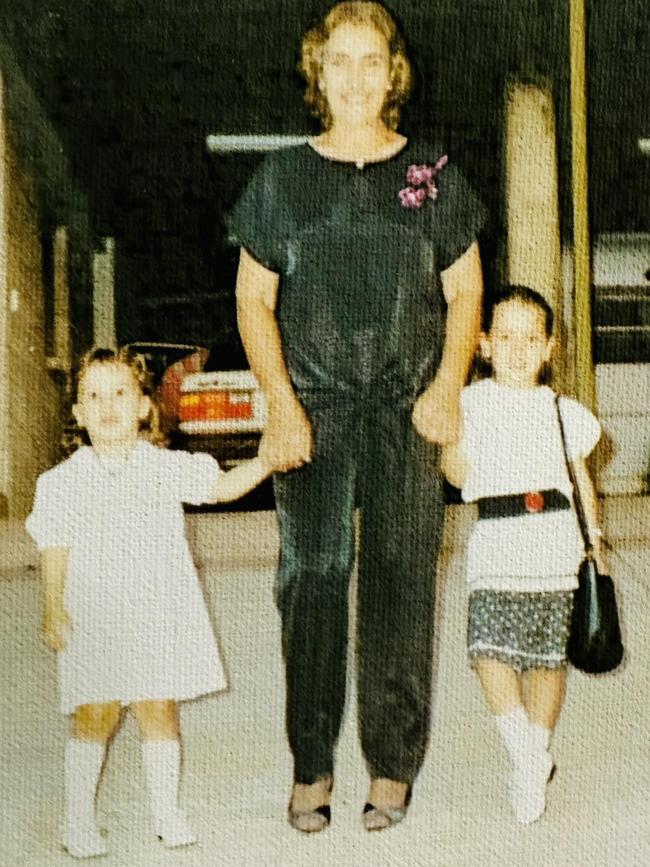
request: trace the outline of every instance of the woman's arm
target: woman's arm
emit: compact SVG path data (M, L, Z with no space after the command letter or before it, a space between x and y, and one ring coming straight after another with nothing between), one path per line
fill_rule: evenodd
M65 648L71 627L69 616L64 605L64 596L68 562L68 548L47 548L41 552L41 568L44 596L44 609L42 625L42 632L44 640L48 647L55 651L60 651Z
M246 250L241 249L236 288L238 327L251 368L259 382L268 404L268 418L265 435L260 446L260 456L276 470L285 471L300 465L311 458L312 444L311 427L304 410L294 391L284 358L280 333L275 313L279 283L279 275L259 264Z
M432 442L444 445L453 443L458 439L460 430L460 393L464 385L476 347L480 327L483 286L482 270L478 243L474 242L463 255L441 274L445 295L452 300L448 304L444 345L440 364L434 380L415 403L413 414L414 425L421 435Z
M585 458L572 461L572 466L580 495L590 536L594 550L594 554L598 568L601 572L606 574L609 570L604 555L604 547L602 542L600 525L598 500L594 485Z

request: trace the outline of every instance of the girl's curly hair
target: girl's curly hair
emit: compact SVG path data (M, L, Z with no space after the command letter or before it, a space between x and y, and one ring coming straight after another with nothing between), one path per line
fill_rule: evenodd
M139 435L156 446L164 447L167 443L167 439L161 430L159 409L155 400L151 374L146 365L144 358L129 347L112 348L94 347L85 353L80 360L76 377L76 393L78 393L84 377L91 366L102 364L124 365L129 369L141 393L150 398L150 412L140 423ZM69 455L81 445L89 445L90 441L86 430L75 422L65 429L62 440L62 448L65 455Z
M321 23L306 33L302 39L301 56L298 68L307 82L304 98L312 113L319 118L325 131L331 126L332 118L327 99L320 87L324 48L332 32L340 25L345 23L373 26L384 38L388 46L389 54L391 86L382 109L381 118L388 128L396 129L399 123L401 110L412 89L412 70L403 39L390 13L379 3L368 0L344 0L331 8Z

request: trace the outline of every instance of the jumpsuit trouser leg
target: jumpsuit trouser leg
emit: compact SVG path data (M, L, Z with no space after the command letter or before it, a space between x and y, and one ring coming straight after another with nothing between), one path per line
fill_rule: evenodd
M311 463L292 471L273 477L281 543L280 561L276 584L276 600L282 620L282 642L286 679L286 718L287 734L294 761L294 782L310 783L333 774L334 751L340 728L345 700L348 635L348 590L354 559L354 508L355 504L357 423L352 408L326 407L309 411L314 433L314 455Z
M274 478L281 540L281 557L275 594L282 620L282 638L286 675L287 734L294 759L294 782L308 783L333 774L333 754L340 727L345 699L348 634L348 590L354 555L354 507L357 482L361 491L362 521L359 572L357 634L359 689L359 721L362 745L371 775L411 782L419 770L427 744L430 710L435 567L443 519L442 483L438 472L438 450L420 437L412 426L410 410L372 405L363 407L330 407L310 410L315 440L313 463Z
M439 470L439 448L425 441L413 427L410 408L398 411L388 406L378 406L367 430L361 486L362 517L359 562L357 617L357 648L359 725L362 747L371 778L383 777L412 784L424 759L429 736L432 680L432 660L435 604L435 575L444 519L443 485Z

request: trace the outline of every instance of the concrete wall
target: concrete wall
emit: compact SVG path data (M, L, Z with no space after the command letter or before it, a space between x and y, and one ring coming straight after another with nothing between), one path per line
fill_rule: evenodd
M596 371L596 388L599 414L608 442L599 473L599 486L603 492L611 494L647 492L650 467L650 363L627 364L597 364ZM593 273L596 294L599 287L616 286L637 288L640 296L646 295L650 300L650 280L647 275L650 268L650 234L613 233L600 235L594 240Z
M31 507L36 476L56 459L61 426L62 391L47 368L45 345L45 311L41 245L35 182L21 164L4 111L2 75L0 71L0 171L2 175L0 186L0 308L0 411L3 415L0 430L0 451L3 456L0 489L4 513L10 517L23 517Z

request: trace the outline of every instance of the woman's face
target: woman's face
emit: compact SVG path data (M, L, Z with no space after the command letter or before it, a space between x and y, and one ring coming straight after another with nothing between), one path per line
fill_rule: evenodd
M373 26L344 23L338 26L331 34L324 47L322 72L319 85L326 98L334 124L365 125L375 122L380 116L390 85L390 59L388 46L383 36Z

